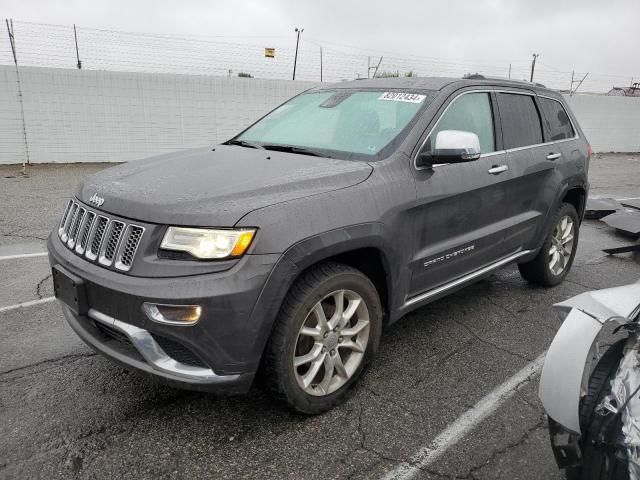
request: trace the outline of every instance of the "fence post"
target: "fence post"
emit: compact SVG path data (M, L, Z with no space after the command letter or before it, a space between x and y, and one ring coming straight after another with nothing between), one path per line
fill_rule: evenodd
M16 51L13 23L12 19L5 19L6 24L14 61L16 73L18 95L21 114L21 120L25 151L25 158L23 158L22 167L22 174L26 176L26 167L30 162L25 117L23 99L20 76Z

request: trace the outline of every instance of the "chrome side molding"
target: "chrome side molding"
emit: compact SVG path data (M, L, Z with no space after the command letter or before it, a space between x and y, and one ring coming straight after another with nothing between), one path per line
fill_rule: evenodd
M534 252L534 250L524 250L511 255L496 262L443 285L418 295L408 298L402 306L401 309L406 308L438 295L488 273L516 260L519 258Z

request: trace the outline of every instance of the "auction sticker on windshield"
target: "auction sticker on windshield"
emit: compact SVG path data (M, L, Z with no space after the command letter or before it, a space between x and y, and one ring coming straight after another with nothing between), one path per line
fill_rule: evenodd
M426 97L426 95L417 94L400 92L384 92L378 99L380 100L397 101L413 103L421 103Z

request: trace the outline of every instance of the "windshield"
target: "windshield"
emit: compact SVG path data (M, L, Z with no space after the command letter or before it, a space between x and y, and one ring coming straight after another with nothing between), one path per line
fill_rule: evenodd
M429 103L433 97L432 92L382 91L324 90L299 95L279 107L234 139L232 143L269 149L285 150L281 147L294 147L287 150L297 153L320 154L337 158L355 158L370 159L376 156L388 145L402 133L423 106Z

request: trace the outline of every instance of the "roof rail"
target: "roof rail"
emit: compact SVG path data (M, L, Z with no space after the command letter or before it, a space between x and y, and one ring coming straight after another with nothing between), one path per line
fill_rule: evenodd
M477 73L472 74L466 74L461 78L469 80L498 80L524 84L533 85L543 88L546 88L546 86L540 83L536 82L531 82L524 80L517 80L509 79L498 77L490 77Z
M461 78L466 79L483 80L487 78L485 76L478 73L471 74L469 73L467 74L466 74Z

